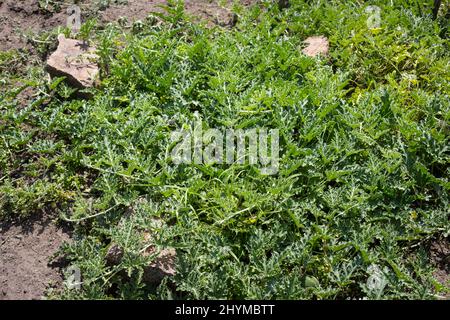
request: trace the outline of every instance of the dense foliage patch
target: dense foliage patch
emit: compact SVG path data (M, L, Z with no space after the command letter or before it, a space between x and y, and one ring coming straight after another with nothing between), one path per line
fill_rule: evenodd
M13 68L23 62L17 52L0 53L0 83L22 83L0 93L0 215L4 218L56 211L75 227L75 241L61 250L72 263L80 267L84 282L81 291L63 291L61 298L248 298L261 299L434 298L446 289L432 277L433 268L427 250L430 240L449 235L450 120L448 22L442 17L435 21L413 2L375 1L381 9L381 28L368 29L365 5L339 1L293 1L289 9L281 11L269 0L247 9L235 6L240 18L235 29L211 28L191 23L178 5L168 7L163 23L157 25L154 18L135 25L131 33L114 24L93 30L90 40L97 45L102 65L102 87L92 91L93 100L77 99L61 79L46 81L42 68L31 68L21 75ZM265 176L251 165L174 165L168 156L173 145L169 135L176 129L192 125L197 120L205 128L275 128L280 130L280 169L277 175ZM174 247L177 251L177 275L153 289L142 282L142 270L154 256L144 258L140 253L149 245L141 231L151 231L158 248ZM330 38L331 46L330 58L315 59L301 55L302 39L320 33ZM367 281L373 264L381 269L388 284L382 291L368 290ZM104 259L110 242L124 247L125 257L118 266L109 267ZM33 88L33 100L23 106L21 97L28 88Z

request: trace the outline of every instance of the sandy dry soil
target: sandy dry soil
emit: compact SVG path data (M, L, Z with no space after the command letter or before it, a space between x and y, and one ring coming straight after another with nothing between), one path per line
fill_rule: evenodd
M25 223L17 224L0 224L0 300L30 299L41 299L45 293L46 289L52 287L59 288L62 283L62 274L57 261L52 263L48 260L54 256L61 244L66 241L70 241L70 237L69 233L58 227L50 220L42 218L36 218Z
M25 34L31 34L46 30L50 30L59 26L65 26L67 22L67 6L62 8L60 12L56 13L45 12L39 8L38 0L0 0L0 50L19 49L27 46ZM113 5L101 11L97 11L99 22L104 23L118 20L121 17L126 17L131 21L145 19L150 12L161 11L160 6L168 3L164 0L128 0L128 5ZM185 0L185 11L194 16L213 24L226 25L231 19L231 6L233 1L229 0L226 6L220 6L219 1L203 0ZM92 1L85 0L80 2L83 18L83 12L88 12L92 13L93 7ZM241 4L248 5L259 2L256 0L242 0Z
M430 250L430 255L433 262L436 268L434 276L439 282L445 286L450 290L450 244L449 239L438 239L432 243ZM443 296L446 300L450 300L450 292L449 292Z

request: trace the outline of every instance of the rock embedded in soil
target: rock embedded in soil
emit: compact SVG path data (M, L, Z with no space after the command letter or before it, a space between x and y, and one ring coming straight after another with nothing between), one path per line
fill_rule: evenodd
M149 285L159 285L164 278L174 276L176 273L175 265L176 255L176 250L173 248L164 248L158 251L155 245L150 245L142 254L142 256L149 257L156 254L156 256L148 266L144 267L143 282ZM108 266L115 266L120 264L125 254L123 249L118 244L111 244L108 249L105 259ZM152 241L152 237L149 233L145 233L143 238L147 241Z
M94 87L96 81L99 73L99 68L97 62L99 57L95 53L96 49L90 46L85 42L77 40L65 38L65 35L59 35L58 38L59 44L57 50L48 58L46 68L52 77L66 77L66 81L72 86L79 89L84 89Z
M302 51L304 54L310 57L315 57L320 55L325 56L327 56L329 52L329 42L327 38L323 36L311 36L313 37L309 37L303 42L307 45L306 46Z
M111 244L108 249L105 259L108 266L114 266L120 264L120 263L123 258L124 253L122 248L119 246L115 244Z
M176 273L175 267L176 251L174 248L166 248L159 251L158 255L154 261L148 266L144 270L143 279L145 283L149 284L158 285L166 277L170 277L175 275ZM150 253L146 253L146 255L150 255Z

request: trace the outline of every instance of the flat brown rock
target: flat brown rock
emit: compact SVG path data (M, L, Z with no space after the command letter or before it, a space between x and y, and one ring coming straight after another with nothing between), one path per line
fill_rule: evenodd
M323 36L311 36L313 37L308 37L304 42L307 46L301 51L306 55L311 57L315 57L321 55L325 56L328 55L329 49L329 42L327 38Z
M176 273L175 266L176 254L176 250L173 248L163 248L159 252L155 246L151 246L142 254L147 257L156 254L158 254L151 264L144 269L144 274L143 278L146 283L151 284L158 284L162 281L164 277L169 276L174 276ZM151 233L146 232L144 235L145 242L153 242L153 237Z
M140 254L144 257L149 257L154 256L151 263L144 268L143 279L144 283L151 285L159 285L164 278L176 275L175 260L176 262L176 250L173 248L163 248L159 249L154 245L150 245ZM115 266L120 264L125 254L123 249L116 244L111 244L108 250L105 258L108 266ZM151 243L153 242L153 238L151 234L146 231L143 235L145 241Z
M160 284L164 277L170 277L176 275L175 263L176 257L176 251L173 247L160 250L158 254L154 261L148 266L144 269L144 273L143 278L145 283L152 284ZM152 248L145 253L145 257L156 253L156 248Z
M68 39L63 35L59 35L58 38L59 44L57 50L51 55L47 61L46 69L53 77L66 77L67 82L72 86L81 89L93 87L98 76L99 70L97 63L98 57L95 53L95 48L88 46L85 42L72 39Z

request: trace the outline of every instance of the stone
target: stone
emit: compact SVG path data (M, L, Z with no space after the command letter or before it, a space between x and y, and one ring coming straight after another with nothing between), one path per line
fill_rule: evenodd
M160 250L157 256L150 265L144 268L144 272L143 279L145 283L157 285L162 281L164 277L169 276L174 276L176 273L175 266L176 254L176 250L173 248L165 248ZM157 250L155 246L151 246L142 254L147 257L155 254ZM144 238L146 242L152 242L153 236L149 233L145 233Z
M114 266L120 264L123 258L124 254L123 249L117 245L115 244L111 244L108 249L105 259L106 261L108 266Z
M307 45L306 46L302 51L304 54L310 57L315 57L320 55L327 56L329 52L329 42L327 38L323 36L311 36L313 37L309 37L303 42Z
M176 275L175 265L176 255L176 251L173 247L161 250L155 260L148 266L144 268L144 272L143 277L144 282L148 284L158 285L166 277L170 277Z
M94 87L99 73L99 68L97 62L99 58L95 53L96 49L88 45L86 42L67 38L62 34L58 36L59 45L57 49L47 60L46 68L52 77L66 77L67 84L79 89L84 89Z
M158 251L155 245L150 245L146 250L141 253L143 257L149 257L156 254L156 256L148 266L144 267L143 280L147 285L159 285L164 278L174 276L176 273L175 265L176 255L176 250L173 248L164 248ZM116 244L111 244L108 249L105 259L108 266L112 267L120 264L124 256L124 250ZM150 233L144 233L144 240L151 243L153 238Z

